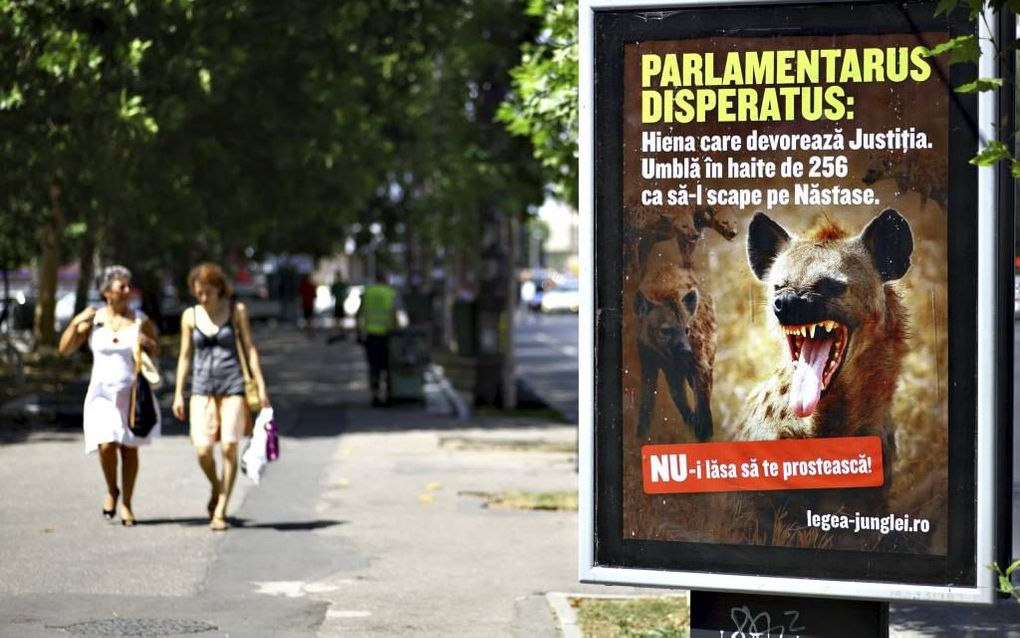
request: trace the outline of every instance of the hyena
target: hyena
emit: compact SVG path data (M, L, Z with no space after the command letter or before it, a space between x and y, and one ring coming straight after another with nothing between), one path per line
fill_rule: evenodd
M886 209L869 222L859 234L853 236L828 220L801 237L793 236L762 212L756 213L748 227L747 250L750 267L757 278L767 284L768 302L789 357L749 398L737 432L738 439L754 440L875 435L882 440L884 483L881 488L846 490L833 495L828 507L860 507L858 511L879 514L885 511L895 455L894 427L890 413L903 359L907 351L908 316L893 282L907 274L913 249L913 236L909 224L896 210ZM824 509L823 489L814 495L800 494L800 505ZM784 502L794 516L800 514Z
M738 234L738 230L736 222L733 218L718 210L710 206L696 207L694 213L694 219L696 228L701 232L703 228L709 228L713 230L728 241L732 240Z
M716 330L714 304L711 296L699 291L697 281L691 270L675 264L669 264L656 271L635 295L634 306L637 319L637 346L641 369L641 390L637 433L641 438L647 434L654 407L660 369L664 375L672 399L683 419L692 428L697 439L703 442L711 437L713 428L710 401L716 344ZM686 389L689 385L694 397L694 407L689 406Z
M914 191L919 193L922 211L930 198L945 210L948 198L947 185L947 173L948 169L945 159L940 155L930 150L907 152L896 150L872 158L865 175L862 180L865 184L870 185L885 179L894 179L899 193Z
M701 230L696 223L694 210L688 208L668 209L639 209L628 220L624 230L625 248L628 253L628 259L637 264L639 274L644 274L651 248L654 244L667 240L675 240L682 254L693 253L693 249L701 234Z

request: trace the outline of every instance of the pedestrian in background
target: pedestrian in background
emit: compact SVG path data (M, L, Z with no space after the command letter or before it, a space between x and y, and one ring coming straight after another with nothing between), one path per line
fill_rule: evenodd
M188 411L190 437L197 452L199 464L211 485L211 495L207 505L211 531L223 531L228 528L226 513L238 468L238 444L251 425L251 415L245 401L243 357L257 386L262 407L271 407L260 364L259 355L252 338L249 320L245 304L231 301L232 287L221 269L213 263L203 263L193 269L188 276L188 286L199 304L183 311L181 321L181 341L172 411L177 420L185 420L184 385L191 372L191 394ZM222 471L218 475L214 450L217 440L221 447Z
M396 327L396 290L388 284L386 273L380 269L376 271L375 283L367 285L363 291L361 303L358 312L358 326L364 344L369 371L369 380L372 397L372 407L387 405L389 398L389 386L390 382L388 370L389 341L390 335ZM382 398L380 391L380 380L383 372L387 373L387 386L386 399Z
M316 296L316 286L310 274L305 274L302 279L298 287L298 293L301 303L304 322L304 326L307 336L311 336L312 324L314 313L314 304Z
M137 524L132 507L134 489L139 468L138 447L149 443L160 434L159 414L154 428L143 438L135 436L129 427L132 388L136 378L136 349L138 345L152 356L157 356L159 348L156 328L144 314L129 306L131 272L123 266L111 265L103 269L97 286L107 305L101 308L87 307L72 319L60 337L59 350L62 355L69 356L87 341L93 354L93 364L83 410L83 425L86 453L97 452L107 489L102 508L102 515L108 520L113 520L118 500L122 496L120 508L121 523L128 528ZM121 467L121 480L118 488L118 463Z
M327 343L331 344L346 338L346 328L344 324L346 316L345 301L349 292L350 288L345 279L342 271L338 270L334 274L333 282L330 287L330 293L334 300L333 315L336 333L328 338Z

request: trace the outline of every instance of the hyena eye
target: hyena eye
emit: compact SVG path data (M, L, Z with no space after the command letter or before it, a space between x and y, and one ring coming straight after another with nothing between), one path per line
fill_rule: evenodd
M827 277L819 280L813 287L815 292L820 295L827 297L836 297L844 293L847 288L847 284Z

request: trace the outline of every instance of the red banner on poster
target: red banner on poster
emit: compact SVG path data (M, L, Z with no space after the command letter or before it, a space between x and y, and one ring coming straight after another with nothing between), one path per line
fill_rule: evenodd
M881 439L875 436L659 445L642 446L642 465L644 492L650 494L780 490L793 489L832 489L882 486L884 478Z

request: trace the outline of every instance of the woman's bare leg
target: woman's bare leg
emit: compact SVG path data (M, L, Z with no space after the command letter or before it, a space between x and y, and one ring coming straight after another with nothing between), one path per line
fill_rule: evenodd
M217 475L214 450L213 445L196 447L199 464L208 481L210 482L211 492L210 500L207 507L210 517L214 517L214 511L219 501L219 495L221 491L221 483Z
M121 446L122 474L123 495L121 509L121 515L122 521L129 525L135 521L132 509L132 500L135 483L139 467L139 460L138 449L133 447Z
M119 493L117 481L118 459L118 453L119 443L101 443L98 447L98 455L107 488L107 493L104 498L103 507L104 512L109 512L115 510L117 500Z
M225 519L230 496L235 482L238 464L238 447L237 443L222 443L221 447L223 459L223 473L219 498L216 509L213 516L214 519Z

